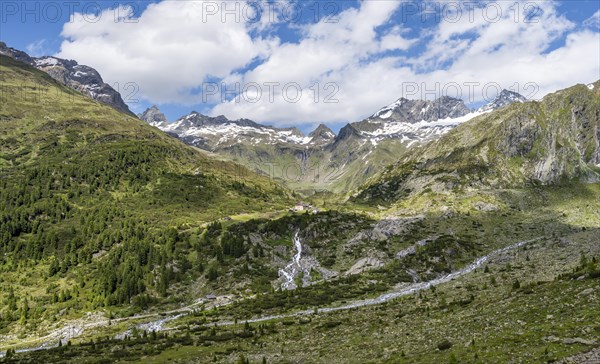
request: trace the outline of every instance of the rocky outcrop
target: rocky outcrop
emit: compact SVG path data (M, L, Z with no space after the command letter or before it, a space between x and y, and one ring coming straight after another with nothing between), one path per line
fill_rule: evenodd
M561 360L556 363L560 364L570 364L593 363L600 363L600 348L596 348L584 353L574 355L567 358Z
M546 96L541 102L517 103L483 115L457 127L437 140L414 152L410 153L359 191L355 198L364 201L386 200L390 201L428 189L438 192L461 188L517 188L537 184L549 185L575 179L584 182L600 182L600 95L588 86L578 85Z
M370 257L365 257L367 258L362 258L355 262L356 263L343 274L347 276L359 274L366 271L383 267L384 263L380 260L376 258Z
M2 54L21 62L28 64L32 66L35 66L34 59L24 52L13 48L8 47L4 42L0 41L0 54Z
M504 107L514 103L522 103L528 100L523 96L518 93L511 91L505 89L490 103L480 108L479 111L482 112L497 110Z
M542 103L530 103L502 125L502 138L496 144L499 151L507 157L522 159L521 171L525 178L544 184L556 183L565 178L581 176L592 183L600 178L589 170L589 166L597 166L600 161L600 134L599 130L600 116L599 98L583 86L577 87L547 96Z
M334 140L335 134L330 128L323 124L321 124L307 136L312 139L310 139L310 143L317 145L321 145L328 144Z
M146 122L151 125L159 128L163 128L168 126L168 121L166 117L159 109L155 104L153 106L145 110L144 112L137 115L140 119Z
M8 56L18 61L26 63L40 70L45 72L57 81L91 98L128 114L134 115L123 100L119 92L109 85L105 83L99 73L93 68L83 65L79 65L76 61L47 56L37 58L31 57L24 52L8 47L4 42L0 42L0 54Z
M416 123L422 121L432 121L449 118L457 118L468 114L472 111L465 105L463 100L458 99L446 96L444 96L433 101L423 100L410 100L401 98L392 104L381 109L367 120L373 120L382 119L395 122Z

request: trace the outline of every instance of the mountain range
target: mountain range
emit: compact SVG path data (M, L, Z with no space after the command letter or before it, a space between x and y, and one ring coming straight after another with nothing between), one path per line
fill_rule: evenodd
M365 200L386 200L391 201L427 190L441 192L450 190L523 188L527 186L556 184L576 178L587 183L600 182L600 81L587 85L579 85L545 96L542 100L512 104L498 112L481 115L451 130L442 138L410 151L373 180L359 192L358 198Z
M210 117L194 111L172 122L167 119L157 106L153 106L136 116L151 125L191 145L244 165L277 180L298 191L311 194L316 191L345 192L355 189L388 165L394 162L409 149L435 140L455 127L475 117L507 106L513 103L522 103L527 100L517 93L504 89L497 97L486 105L476 110L469 109L462 100L446 96L433 100L410 100L402 98L382 108L364 120L350 123L343 127L337 135L325 125L321 124L307 136L296 128L278 128L261 124L248 119L229 120L224 116ZM75 61L51 57L33 57L0 41L0 53L44 71L57 81L100 102L132 115L118 91L105 83L99 73L91 67L80 65Z
M326 126L321 124L307 136L295 128L279 128L263 125L248 119L229 120L224 116L210 117L194 111L170 123L156 105L139 114L139 118L189 144L226 157L277 178L292 188L309 191L324 190L336 192L346 191L361 185L378 170L393 162L407 149L435 140L453 128L475 117L501 108L516 102L526 102L525 97L504 89L493 101L477 110L470 110L462 100L445 96L435 100L410 100L402 98L378 111L370 117L361 121L348 124L342 128L337 136Z

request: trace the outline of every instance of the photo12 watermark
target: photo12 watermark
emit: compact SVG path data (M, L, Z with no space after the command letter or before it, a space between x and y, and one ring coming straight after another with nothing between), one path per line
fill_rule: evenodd
M190 9L189 15L196 21L206 23L210 22L260 24L286 23L291 24L326 23L337 23L341 21L340 13L355 6L352 2L342 1L272 1L268 0L258 1L219 1L185 0ZM545 13L539 1L514 1L507 2L445 1L403 1L397 12L402 23L431 21L456 23L465 21L472 23L480 19L493 24L507 18L516 23L539 23ZM11 21L20 21L24 23L44 23L73 22L77 13L84 22L95 23L108 20L117 23L137 23L140 19L136 16L142 13L143 3L132 1L119 2L57 1L2 1L0 5L0 21L4 23Z
M323 84L316 82L306 87L297 82L288 82L284 83L275 81L266 81L264 82L249 82L245 83L237 82L232 83L218 82L204 82L201 87L201 98L203 103L217 102L226 103L239 103L243 102L252 104L261 102L266 103L284 102L289 103L298 103L303 97L307 97L315 103L337 103L340 101L336 97L340 89L339 85L334 82L327 82Z

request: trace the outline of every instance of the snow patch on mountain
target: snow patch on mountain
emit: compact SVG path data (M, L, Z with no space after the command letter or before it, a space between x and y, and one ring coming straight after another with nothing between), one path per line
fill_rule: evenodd
M185 129L180 132L177 130L185 120L183 120L161 129L165 131L176 132L180 137L199 136L215 136L219 137L218 141L216 145L221 145L229 142L233 142L245 139L253 144L265 143L269 144L284 143L290 143L303 145L309 143L312 138L295 135L292 130L278 130L262 127L259 128L246 126L241 126L234 123L230 123L219 125L192 127ZM262 138L256 137L261 135Z
M372 116L372 118L377 118L386 119L390 117L395 109L402 106L408 100L403 98L399 99L393 103L381 109Z
M382 122L380 127L372 131L361 131L360 134L365 137L370 139L374 146L383 139L390 138L400 139L401 142L412 145L415 141L419 142L432 139L440 136L446 133L455 127L476 117L492 111L491 110L473 112L458 118L446 118L434 121L428 121L422 120L416 123L394 122Z
M522 103L528 101L525 97L515 92L511 91L505 89L492 101L486 105L480 108L478 111L483 112L496 110L514 103Z
M249 120L244 119L234 120L228 120L224 116L214 117L206 116L196 112L192 112L170 124L161 122L160 124L154 125L164 131L172 133L185 140L191 140L193 144L207 143L213 148L217 148L223 146L241 142L249 143L253 145L262 144L271 144L286 143L300 145L308 145L314 138L310 136L306 136L296 129L282 129L261 125Z
M53 57L42 57L44 58L36 59L35 60L35 65L38 67L44 67L55 66L59 64L59 60Z
M388 119L393 113L393 111L391 110L389 110L383 114L378 116L379 118L384 119Z

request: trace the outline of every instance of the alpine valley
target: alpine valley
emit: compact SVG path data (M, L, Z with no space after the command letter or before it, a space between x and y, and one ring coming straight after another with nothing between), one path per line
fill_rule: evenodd
M300 193L309 194L323 191L341 193L357 188L369 178L398 159L400 155L412 147L422 145L438 138L453 128L477 116L485 114L514 103L526 102L525 97L504 89L492 102L476 110L470 110L461 99L443 97L433 101L399 99L392 104L383 108L365 120L348 124L342 128L337 136L325 125L321 124L307 136L296 128L280 129L259 124L249 119L229 120L225 116L209 117L194 111L170 123L157 107L153 106L137 116L142 120L191 145L244 165L260 173L266 174Z
M600 363L600 263L600 82L577 84L533 101L506 89L487 105L471 110L461 99L412 100L401 98L365 119L345 125L337 135L323 123L307 135L295 128L277 128L246 119L231 120L192 112L170 122L156 105L134 116L118 91L105 83L96 69L54 56L36 58L0 42L0 361L10 363L480 363Z

